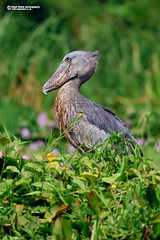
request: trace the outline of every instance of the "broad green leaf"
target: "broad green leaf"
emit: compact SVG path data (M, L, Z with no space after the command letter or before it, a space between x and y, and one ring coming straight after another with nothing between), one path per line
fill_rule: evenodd
M44 217L46 218L47 222L52 222L52 220L54 216L54 214L49 212L46 212Z
M153 224L156 223L160 223L160 215L155 215L157 216L152 217L150 221L148 221L152 224L153 222Z
M10 141L9 137L0 137L0 143L4 145L8 143Z
M20 173L18 169L14 166L7 166L6 169L8 171L15 172L16 173Z
M43 184L43 182L36 182L32 183L32 186L37 187L38 187L42 188Z
M21 214L24 208L24 205L20 204L17 204L15 210L16 210L16 214L19 215Z
M12 179L8 179L4 181L6 182L5 183L9 186L13 183L13 180Z
M81 188L79 189L75 192L82 194L87 194L91 191L88 189L83 189Z
M72 221L72 227L78 231L79 232L81 232L83 229L83 224L85 223L79 220L75 220L77 221Z
M76 179L78 179L84 182L85 183L89 181L84 177L76 177Z
M38 165L40 164L30 162L30 163L25 164L24 168L25 166L25 168L33 171L40 172L42 171L42 165Z
M92 169L92 162L90 161L88 157L83 157L82 160L84 166L90 168L88 169Z
M73 178L73 183L77 184L81 189L86 189L85 184L83 183L84 182L76 178Z
M28 219L23 216L17 216L17 227L19 231L22 227L23 226L25 226L27 224L28 220Z
M95 192L93 191L92 191L88 193L88 197L89 205L94 213L96 213L97 216L100 217L100 208L98 198Z
M98 175L97 174L93 174L88 172L83 172L81 175L81 176L86 178L90 180L91 182L95 182L98 177Z
M70 219L68 219L62 218L61 221L62 225L63 239L67 240L71 240L72 238L72 230L71 223Z
M119 178L121 174L120 173L117 173L113 174L113 175L109 177L105 177L101 178L102 181L106 183L111 184L115 183L115 180L116 182Z
M59 239L65 239L63 237L62 228L62 224L60 216L59 218L57 218L54 225L53 232L54 236L58 237L56 238Z
M31 181L31 178L23 177L15 183L16 186L26 184L28 185Z
M159 202L156 195L156 192L153 185L150 184L147 189L146 192L146 197L152 207L158 207L160 203Z
M38 187L42 188L43 186L43 189L47 189L51 191L53 190L52 185L51 183L47 182L34 182L36 183L32 183L32 186Z
M89 222L85 222L83 223L83 227L82 234L87 238L91 237L90 236L90 226Z
M71 170L67 170L69 171L66 171L66 174L69 176L74 176L75 174L75 172Z
M103 220L108 217L109 213L109 211L104 211L106 212L102 212L100 216L101 218L101 220Z
M5 192L7 191L8 187L6 183L7 182L1 182L0 185L0 195L1 195Z
M160 238L160 223L154 223L153 228L155 234L156 232L157 237L156 240L159 240Z
M138 170L134 168L131 168L127 170L127 173L129 178L138 177L139 179L143 178L141 176L140 170L139 172Z

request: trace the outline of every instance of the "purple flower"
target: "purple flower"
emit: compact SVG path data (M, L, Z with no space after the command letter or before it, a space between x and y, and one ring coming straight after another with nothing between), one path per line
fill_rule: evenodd
M68 153L71 153L75 151L76 149L70 144L68 147Z
M65 165L66 163L66 161L65 161L63 162L62 162L59 164L61 167Z
M156 151L159 152L160 152L160 140L159 140L156 147Z
M31 143L30 144L30 148L31 150L35 150L39 148L40 147L44 147L45 145L44 141L40 140L36 141L35 141Z
M23 139L28 139L30 136L30 132L29 128L26 128L26 127L21 130L21 135Z
M29 160L31 159L29 155L25 154L21 156L23 157L23 158L28 161Z
M2 151L0 149L0 157L2 157Z
M56 148L51 152L55 155L59 154L59 150Z
M138 138L137 141L138 145L142 145L141 146L145 144L146 140L143 138Z
M125 122L126 125L129 129L130 125L131 127L132 121L131 119L127 119Z
M48 121L47 116L45 112L42 112L38 115L37 120L38 125L43 127L46 126Z

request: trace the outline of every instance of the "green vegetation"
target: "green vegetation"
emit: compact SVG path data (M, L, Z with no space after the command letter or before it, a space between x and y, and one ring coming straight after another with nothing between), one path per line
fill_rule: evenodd
M6 2L2 0L0 11L0 172L1 176L0 185L0 238L4 240L21 239L89 239L93 240L104 239L160 239L160 214L159 210L160 196L160 156L160 45L160 33L159 16L160 2L156 0L107 0L74 0L52 1L32 0L32 6L40 6L40 8L29 11L17 11L7 10ZM99 51L101 55L96 73L80 90L82 94L93 101L111 108L116 114L128 124L131 131L142 146L144 154L144 159L138 153L126 155L119 137L114 134L104 145L104 150L80 155L72 149L60 133L54 117L53 106L57 91L44 96L42 92L42 87L56 69L65 54L74 50ZM110 148L114 144L121 145L122 149L121 155ZM11 5L21 5L23 1L15 0ZM23 6L30 6L31 2L24 0Z
M40 159L33 159L28 162L22 158L21 153L24 144L15 138L13 142L4 137L0 139L4 146L5 157L1 158L0 209L0 218L1 224L0 231L2 240L11 239L66 239L127 239L159 239L160 235L160 219L159 215L160 207L160 171L153 169L153 162L141 157L138 149L132 154L126 153L127 148L119 136L114 135L104 143L102 150L96 150L95 154L89 153L78 155L75 153L69 154L55 158L54 154L42 155Z

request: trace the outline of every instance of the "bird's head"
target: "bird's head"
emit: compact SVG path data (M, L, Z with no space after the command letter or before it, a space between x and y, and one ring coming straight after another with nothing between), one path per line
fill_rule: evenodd
M61 63L56 71L51 77L44 85L43 87L43 91L46 95L46 93L61 87L63 85L67 82L70 81L74 81L75 79L79 79L80 83L80 85L87 81L92 75L95 71L97 66L99 55L98 51L94 52L76 51L75 51L66 55L63 59Z

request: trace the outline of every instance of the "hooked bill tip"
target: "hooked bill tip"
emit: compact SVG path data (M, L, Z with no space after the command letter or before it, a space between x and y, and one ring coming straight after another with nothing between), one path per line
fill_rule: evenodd
M47 95L47 93L45 89L45 86L43 86L42 90L45 95Z

